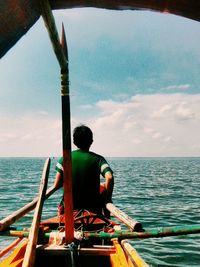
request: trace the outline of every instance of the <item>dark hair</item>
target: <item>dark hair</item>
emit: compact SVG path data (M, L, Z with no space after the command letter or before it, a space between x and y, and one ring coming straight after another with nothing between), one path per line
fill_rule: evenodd
M93 141L93 134L90 128L84 125L80 125L75 128L73 132L73 141L75 145L79 148L84 149L89 149L89 148Z

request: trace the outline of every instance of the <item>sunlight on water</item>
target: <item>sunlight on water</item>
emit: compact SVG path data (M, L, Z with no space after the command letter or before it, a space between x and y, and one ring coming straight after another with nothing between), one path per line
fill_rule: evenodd
M196 224L200 224L200 203L199 199L200 191L200 158L148 158L116 159L109 159L115 176L115 186L113 198L114 204L129 215L142 223L144 228L160 227L165 226L179 226ZM0 158L0 213L1 219L30 201L37 195L45 158ZM158 238L143 240L131 241L142 257L147 261L150 266L172 266L176 267L181 266L200 266L200 235L193 235L176 237ZM47 218L56 215L57 207L62 194L62 189L46 202L43 211L43 218ZM22 218L14 225L24 227L31 224L33 212ZM49 187L53 183L55 172L56 159L52 160L49 182ZM8 244L14 239L10 238L0 237L0 250Z

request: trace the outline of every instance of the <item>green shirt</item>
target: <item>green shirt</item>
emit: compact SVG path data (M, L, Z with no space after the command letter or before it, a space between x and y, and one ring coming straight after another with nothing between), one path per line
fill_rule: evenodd
M80 209L84 208L96 212L100 212L102 205L100 197L100 175L105 176L105 173L109 171L109 172L113 173L111 169L105 158L99 155L89 151L80 150L76 150L72 152L72 183L73 199L73 203L74 209ZM56 166L56 170L62 174L63 172L63 158L60 158Z

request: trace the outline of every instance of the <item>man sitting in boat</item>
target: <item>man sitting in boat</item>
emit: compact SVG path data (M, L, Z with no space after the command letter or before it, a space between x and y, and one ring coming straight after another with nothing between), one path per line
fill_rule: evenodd
M89 151L90 147L93 142L93 134L90 128L84 125L82 125L75 128L73 134L73 142L79 149L72 151L72 180L73 202L73 206L75 210L84 209L88 210L95 213L102 213L102 209L105 205L105 202L111 202L114 183L113 172L109 165L104 157L93 152ZM61 157L56 166L56 175L54 185L57 189L63 185L63 158ZM104 191L101 184L101 194L100 191L100 174L105 178ZM63 213L64 200L62 200L59 209L59 214Z

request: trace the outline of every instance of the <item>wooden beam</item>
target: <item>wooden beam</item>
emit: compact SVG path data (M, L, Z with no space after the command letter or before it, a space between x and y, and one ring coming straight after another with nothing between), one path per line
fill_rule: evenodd
M39 197L36 208L34 214L32 223L31 228L29 234L28 241L24 258L23 262L22 267L33 267L34 265L36 253L36 247L38 238L40 221L42 212L43 204L45 199L45 195L47 186L49 173L50 167L50 159L48 158L45 163L42 175L40 187L39 192Z
M148 267L150 266L146 263L144 261L138 253L130 244L127 240L123 240L122 239L121 244L127 255L129 260L132 262L133 266L142 267Z
M139 239L154 238L158 238L170 236L175 236L193 234L200 233L200 226L199 224L197 225L177 226L171 227L149 228L144 231L146 232L142 232L120 231L116 231L113 233L101 232L95 233L97 232L84 232L84 237L86 238L90 238L98 240L105 239L119 238L120 239ZM27 237L29 232L26 230L13 230L12 229L2 232L0 232L0 236L4 236L23 237ZM50 232L46 233L40 235L49 238L50 236Z
M113 254L116 252L114 246L95 246L95 245L91 248L79 248L78 247L77 252L79 255L88 256L98 256L96 255L103 256L110 256L108 255ZM53 246L46 245L42 246L38 246L37 249L37 254L42 256L45 255L58 255L56 256L69 254L71 253L70 249L63 246Z
M71 123L70 106L69 83L68 55L68 51L64 27L62 24L62 29L61 44L67 63L66 68L61 69L61 91L62 113L62 133L63 155L63 176L64 198L64 204L65 226L65 241L67 244L72 242L74 239L74 225L73 212L72 189L72 172L71 149Z
M71 146L71 134L70 107L69 84L68 56L67 45L65 36L64 27L62 27L62 38L60 43L58 34L55 22L50 5L48 0L41 0L41 5L42 15L51 40L52 45L58 61L60 66L61 74L61 91L62 113L62 134L63 156L63 179L65 211L65 238L66 243L71 243L74 239L73 209L72 198L72 181Z
M107 203L106 206L106 208L110 211L112 215L118 219L118 220L122 222L127 226L133 231L143 231L142 224L137 221L134 219L130 217L118 208L112 203Z

